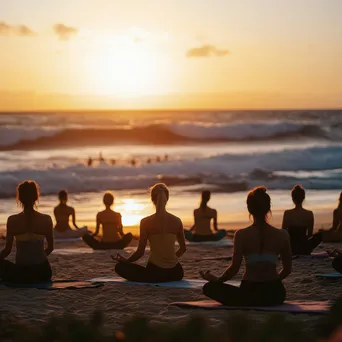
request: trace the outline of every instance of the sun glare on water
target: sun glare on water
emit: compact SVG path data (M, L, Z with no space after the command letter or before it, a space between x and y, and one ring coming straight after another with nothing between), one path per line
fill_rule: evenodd
M162 62L156 53L149 46L129 41L119 45L101 44L101 48L94 52L89 64L89 70L91 74L91 81L93 84L94 92L100 95L110 95L122 97L128 97L141 96L158 93L160 86L163 82L160 71L162 68Z
M124 199L121 204L118 204L117 209L121 214L122 216L122 222L124 227L129 226L134 226L139 225L140 222L143 217L147 215L146 208L147 210L147 205L145 204L136 202L134 199Z

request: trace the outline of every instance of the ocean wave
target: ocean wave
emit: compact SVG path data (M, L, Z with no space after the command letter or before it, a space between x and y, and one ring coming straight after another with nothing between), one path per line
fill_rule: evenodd
M208 184L213 185L227 192L241 191L260 184L281 189L291 187L294 183L299 182L310 188L324 188L328 189L342 187L342 174L331 170L342 169L342 144L341 146L313 147L300 150L286 150L279 152L274 152L247 154L225 154L212 157L200 158L141 165L137 167L100 165L96 167L88 167L82 164L77 164L67 167L52 167L40 170L26 169L21 170L0 172L0 197L15 196L15 188L18 183L26 179L33 179L40 183L42 194L52 194L57 192L63 187L74 193L98 191L110 189L114 190L125 189L146 189L157 181L162 181L172 186L180 185L185 186L197 184ZM303 177L303 171L308 173ZM302 169L302 174L297 172Z
M124 127L96 128L69 128L65 129L59 128L54 129L50 127L45 129L10 127L4 127L0 128L0 150L10 150L45 149L58 147L91 146L109 145L117 143L160 144L202 143L215 142L244 141L279 139L295 137L305 137L326 138L327 136L324 130L317 125L284 121L275 122L259 122L255 123L241 122L237 122L229 124L197 123L182 122L184 123L153 124L146 126Z

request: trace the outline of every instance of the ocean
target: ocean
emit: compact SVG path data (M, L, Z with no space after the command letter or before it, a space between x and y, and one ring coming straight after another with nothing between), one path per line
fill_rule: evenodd
M116 210L122 211L125 227L136 226L142 217L154 211L148 195L148 188L156 182L164 182L170 186L171 194L169 210L182 217L186 225L191 225L193 209L199 204L199 192L205 188L213 191L211 206L218 208L220 225L228 228L248 221L245 202L247 191L256 185L266 185L270 190L273 206L273 217L280 218L283 210L292 206L289 191L297 182L307 188L307 206L318 212L330 213L336 205L342 184L342 110L232 111L194 111L94 112L48 112L0 113L0 230L4 230L7 216L19 210L15 202L15 189L17 184L26 179L33 179L39 183L42 196L39 205L39 210L51 214L53 206L57 204L57 192L63 188L70 192L70 203L77 209L78 222L94 226L96 213L102 208L102 193L107 190L113 191L116 197ZM318 225L327 226L331 218L327 218ZM92 163L88 167L89 157Z

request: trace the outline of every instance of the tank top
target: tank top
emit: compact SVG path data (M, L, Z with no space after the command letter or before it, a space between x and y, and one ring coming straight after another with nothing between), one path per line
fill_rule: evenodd
M178 263L178 259L175 252L175 243L177 238L176 234L170 233L158 233L154 234L149 234L148 238L150 245L151 253L150 251L149 261L155 265L162 268L171 268L175 267Z
M16 263L23 265L35 265L43 263L47 261L47 258L44 247L44 242L45 236L40 234L32 233L25 233L23 234L19 234L15 236L16 242Z

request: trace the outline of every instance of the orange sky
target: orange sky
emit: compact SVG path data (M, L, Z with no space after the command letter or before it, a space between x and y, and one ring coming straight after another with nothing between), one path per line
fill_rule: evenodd
M113 0L83 1L69 0L49 1L49 7L44 0L18 1L2 0L0 6L0 110L64 109L157 108L331 108L342 107L342 23L340 19L342 4L341 0L292 0L281 2L270 0L216 0L200 2L193 0L158 1L154 0Z

